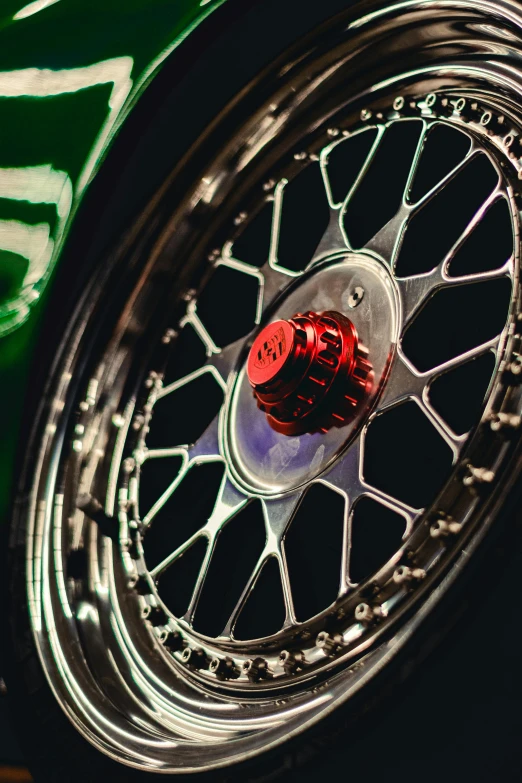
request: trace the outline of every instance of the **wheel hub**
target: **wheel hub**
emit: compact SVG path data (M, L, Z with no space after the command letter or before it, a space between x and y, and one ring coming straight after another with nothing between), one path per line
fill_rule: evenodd
M234 478L249 491L265 494L276 494L297 488L325 470L339 455L359 430L382 390L395 349L398 324L398 307L396 291L387 268L381 260L363 253L340 254L327 260L297 282L269 315L268 322L255 339L243 367L239 371L227 407L223 442L228 465ZM315 384L309 379L320 373L326 385ZM265 408L265 415L258 409Z
M274 430L286 435L318 431L325 433L333 426L342 426L351 421L372 385L372 372L367 349L360 344L355 326L346 316L334 311L327 311L321 314L310 311L304 314L298 313L288 320L277 320L264 328L254 342L247 363L247 374L260 410L266 413L267 421Z

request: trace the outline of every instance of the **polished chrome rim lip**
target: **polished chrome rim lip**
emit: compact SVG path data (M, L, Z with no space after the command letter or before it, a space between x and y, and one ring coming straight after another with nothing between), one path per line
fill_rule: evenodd
M74 617L55 618L49 582L41 583L40 572L41 564L49 559L51 552L50 533L51 529L50 508L40 501L31 511L33 528L28 547L29 596L31 604L33 627L44 667L58 700L81 732L97 746L116 759L137 767L155 768L163 772L192 771L226 765L232 759L245 759L292 736L330 711L364 684L386 660L394 655L406 639L429 612L446 588L456 577L457 568L450 572L408 623L396 635L393 649L380 648L369 654L366 668L353 675L348 685L340 672L328 684L329 694L327 702L320 704L320 698L314 696L315 705L303 710L300 721L292 728L291 722L285 725L284 736L276 729L266 729L247 742L237 741L235 755L231 754L230 744L224 743L214 759L180 769L167 760L151 759L149 753L126 748L123 739L128 728L126 720L108 705L104 704L105 716L101 724L97 721L93 706L88 703L88 694L93 695L95 689L87 671L77 668L65 687L68 663L61 645L59 624L68 628L72 639L76 633ZM486 531L501 500L497 497L495 506L494 497L488 502L490 509L480 528L475 528L467 544L468 553L476 547ZM40 462L40 471L51 484L58 467L54 460L45 466L47 446L44 438ZM110 724L110 731L104 734L103 723ZM509 480L514 481L516 473L514 469ZM115 597L115 591L111 591L108 601ZM156 682L158 688L165 688L162 682ZM52 445L54 451L58 446L56 440ZM484 4L485 9L491 9L492 5ZM49 653L55 656L54 662L49 657ZM48 436L51 440L53 436L48 430ZM37 596L41 587L43 594Z

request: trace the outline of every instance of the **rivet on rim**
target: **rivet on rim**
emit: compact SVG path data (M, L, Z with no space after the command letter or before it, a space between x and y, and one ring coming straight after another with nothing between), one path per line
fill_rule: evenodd
M492 431L497 432L501 430L515 430L519 428L522 420L522 416L500 412L492 415L490 421L490 426Z
M325 631L321 631L316 638L316 645L328 656L333 656L344 646L344 640L342 635L338 633L330 634Z
M411 568L408 566L402 565L396 569L393 575L393 581L397 584L404 584L421 581L425 578L426 572L420 568Z
M240 671L232 658L228 657L220 658L215 656L210 662L209 667L209 671L221 679L237 679L240 675Z
M451 535L457 535L462 530L462 524L455 521L449 517L445 519L440 518L433 523L430 528L430 536L435 539L441 538L445 538Z
M185 664L189 665L196 669L204 669L208 668L210 661L204 650L200 648L186 647L181 654L181 661Z
M467 472L463 479L463 484L468 487L472 487L478 485L489 485L495 480L495 473L490 469L483 467L475 467L471 465L467 465Z
M251 680L256 681L267 678L270 674L268 663L264 658L258 657L252 659L248 659L243 663L242 670Z
M371 606L365 602L358 604L354 612L355 620L365 625L368 625L375 622L383 616L383 612L381 606Z
M162 343L166 345L170 344L171 341L176 337L177 337L177 331L171 328L170 328L165 331L165 332L162 338Z
M185 643L182 635L177 631L173 631L169 629L166 637L164 641L165 647L171 652L175 652L183 648Z
M304 654L302 651L294 651L282 650L279 656L279 663L284 669L286 673L293 673L305 666L306 662Z

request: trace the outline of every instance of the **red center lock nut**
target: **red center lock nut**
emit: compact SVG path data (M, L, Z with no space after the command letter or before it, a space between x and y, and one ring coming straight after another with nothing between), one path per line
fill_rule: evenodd
M347 317L338 312L328 311L320 314L314 312L298 313L288 320L278 320L268 325L260 332L251 348L247 363L247 374L260 410L264 412L271 427L279 433L292 435L315 432L327 432L332 426L340 427L350 422L371 390L373 382L373 374L367 351L360 343L355 327Z

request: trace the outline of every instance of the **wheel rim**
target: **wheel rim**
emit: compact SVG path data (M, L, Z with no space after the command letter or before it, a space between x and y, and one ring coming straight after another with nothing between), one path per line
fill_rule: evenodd
M208 769L250 757L305 729L358 690L396 652L450 584L464 543L471 552L489 527L501 495L515 475L506 468L516 446L519 420L518 299L518 200L520 117L519 74L485 58L492 39L502 41L504 62L514 59L516 43L507 37L514 18L497 5L447 7L448 25L436 33L437 46L423 49L423 36L434 27L428 3L409 3L398 16L382 10L352 21L341 37L325 28L301 63L289 68L271 99L277 134L269 127L260 137L255 116L240 128L241 154L231 144L216 154L197 196L189 194L157 241L138 284L125 303L109 308L107 337L92 336L101 296L80 311L78 327L66 348L33 486L28 561L31 619L45 671L60 703L80 731L105 753L134 766L172 772ZM268 321L291 317L303 308L340 311L352 319L368 351L376 379L375 390L348 425L318 433L293 438L273 432L256 406L244 369L254 336ZM328 488L343 507L336 594L310 615L296 610L295 587L304 577L294 575L289 539L310 486ZM466 313L500 300L503 308L490 317L487 337L438 363L426 367L426 343L438 313L411 338L431 295L493 284L486 297L462 306ZM207 601L206 619L198 628L198 607L224 530L256 503L260 514L245 521L251 539L261 523L264 535L248 555L252 564L224 625L207 632L221 602ZM428 424L447 457L443 467L432 465L425 504L395 496L379 473L382 442L397 442L397 434ZM161 545L148 548L155 522L197 465L223 466L210 511L185 539L161 557ZM285 267L281 254L286 194L299 175L314 168L321 174L330 222L308 255L303 242ZM447 424L452 406L432 400L435 381L485 355L493 359L474 422L460 434ZM221 268L256 283L253 328L230 342L212 308L211 286ZM185 407L174 395L201 379L212 381L225 398L190 446L160 442L172 421L183 420ZM281 628L242 639L233 632L267 564L275 565L283 610ZM358 578L353 577L356 512L364 500L391 513L401 528L380 559L359 555ZM494 210L507 214L513 252L491 268L451 274L478 255L465 249ZM365 181L379 182L386 165L373 176L372 166L391 137L401 181L398 207L366 220ZM473 169L464 191L474 182L478 201L441 257L436 218L443 214L455 233L449 208L432 206ZM419 173L435 135L453 134L453 163L439 181L428 164L419 186ZM178 458L182 467L148 508L144 502L146 466ZM168 382L166 373L179 362L180 331L198 338L206 357L192 372ZM335 161L354 142L366 152L342 200L337 198ZM372 40L403 41L409 31L404 57L416 66L399 74L381 47L377 64L367 50ZM265 263L255 264L256 242L245 240L264 208L271 213ZM192 582L184 573L172 589L163 589L163 575L202 543ZM152 281L160 269L172 275L172 253L183 262L180 285L163 296ZM339 91L339 74L353 50L366 53L351 65L356 75L349 96ZM209 222L200 239L180 242L188 220ZM413 404L415 418L382 426L387 413L402 411ZM166 596L186 594L184 611L175 612ZM477 41L471 31L487 19L489 39ZM198 409L208 416L213 404L205 387ZM249 628L273 613L260 603ZM418 272L419 241L432 232ZM242 259L238 247L254 252L254 264ZM377 512L374 505L361 515L363 525ZM474 57L461 62L456 42ZM83 656L70 657L71 642L79 644ZM459 298L449 298L442 308L461 307ZM160 301L163 309L156 318L149 314Z

